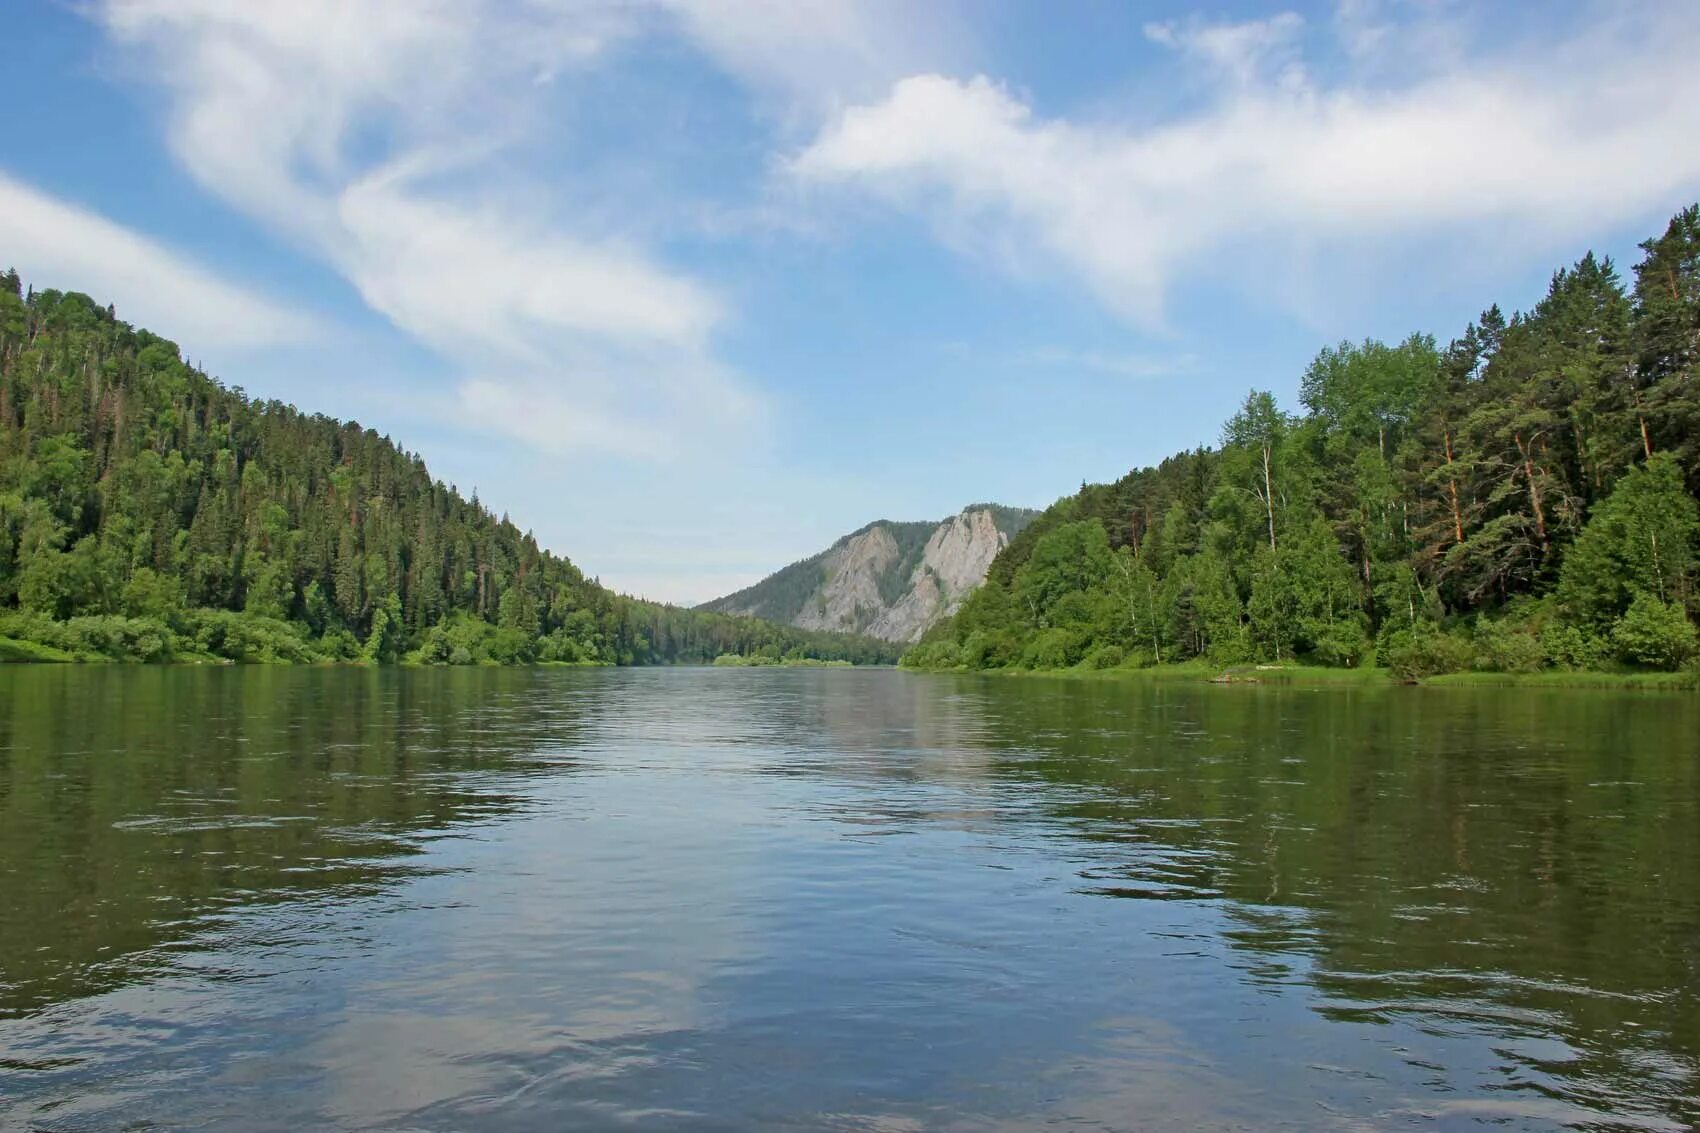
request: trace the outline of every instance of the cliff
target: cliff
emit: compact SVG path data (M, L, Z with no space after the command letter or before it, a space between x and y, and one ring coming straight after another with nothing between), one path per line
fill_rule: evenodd
M995 555L1038 513L995 505L976 505L938 523L876 521L844 537L823 552L789 566L753 586L705 604L702 609L768 619L807 629L850 631L898 642L916 642L929 626L953 612L983 580Z

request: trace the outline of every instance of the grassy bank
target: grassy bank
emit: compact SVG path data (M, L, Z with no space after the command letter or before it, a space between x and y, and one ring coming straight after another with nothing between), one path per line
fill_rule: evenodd
M720 654L712 662L713 667L766 667L849 668L854 667L850 662L842 660L823 660L811 658L777 658L761 655Z
M1427 685L1458 687L1476 686L1481 687L1517 686L1564 688L1679 690L1700 690L1700 673L1691 669L1677 672L1617 672L1552 670L1526 673L1465 672L1427 677L1421 683Z
M30 662L37 663L73 663L81 660L78 656L70 652L35 642L0 636L0 663Z
M1134 668L997 669L980 671L987 675L1014 677L1035 676L1076 680L1122 682L1202 682L1226 684L1267 684L1309 687L1329 686L1382 687L1413 683L1441 687L1525 687L1672 690L1700 689L1700 672L1598 671L1545 670L1536 672L1464 672L1425 677L1415 682L1400 678L1384 667L1341 668L1295 664L1222 666L1192 661ZM940 671L967 672L961 669Z

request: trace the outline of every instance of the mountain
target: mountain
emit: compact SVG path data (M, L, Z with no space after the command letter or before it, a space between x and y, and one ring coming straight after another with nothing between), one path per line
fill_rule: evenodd
M613 594L513 524L430 475L423 460L367 428L244 396L185 363L176 344L125 323L84 294L24 289L16 271L0 275L0 659L65 659L312 661L651 663L706 661L728 654L751 658L892 662L897 652L888 643L649 603Z
M761 618L811 630L851 632L896 642L915 642L930 626L956 609L969 592L980 585L992 560L1038 513L1030 510L980 503L938 523L876 521L838 540L827 550L786 567L751 587L701 605L698 609Z
M1288 413L1266 392L1251 392L1224 426L1217 448L1184 453L1060 500L1000 552L981 587L904 658L913 667L985 669L1140 666L1197 659L1210 666L1296 661L1345 667L1376 661L1407 678L1461 670L1677 670L1700 653L1700 205L1677 213L1662 235L1646 240L1628 286L1610 260L1590 254L1555 273L1539 303L1508 318L1494 305L1445 348L1423 333L1392 346L1372 340L1323 348L1298 382L1302 412Z

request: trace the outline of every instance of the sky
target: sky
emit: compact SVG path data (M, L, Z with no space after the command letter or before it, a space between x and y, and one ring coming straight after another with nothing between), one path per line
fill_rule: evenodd
M1700 192L1700 6L1689 0L1602 3L1345 0L1330 4L801 0L13 0L0 6L6 124L0 131L0 260L35 286L82 290L167 338L225 384L372 426L611 587L688 604L735 590L875 519L939 519L977 501L1033 506L1215 439L1249 388L1270 389L1292 410L1304 366L1324 344L1427 332L1445 343L1486 306L1531 307L1553 270L1595 249L1631 272L1639 243Z

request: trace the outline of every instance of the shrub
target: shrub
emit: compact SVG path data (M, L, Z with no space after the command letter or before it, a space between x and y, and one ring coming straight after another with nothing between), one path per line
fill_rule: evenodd
M293 624L261 615L220 610L202 609L191 612L191 631L196 646L203 652L242 662L278 662L301 663L318 659L319 654L306 639L301 628Z
M1318 663L1331 666L1354 667L1362 661L1370 646L1370 642L1360 625L1354 621L1341 620L1325 626L1320 629L1310 651L1311 658Z
M1508 618L1495 621L1484 619L1478 622L1475 633L1476 649L1475 667L1483 670L1512 673L1535 672L1544 667L1547 657L1547 651L1532 626Z
M59 622L39 612L19 611L0 616L0 635L34 643L84 659L168 661L181 645L178 638L164 622L155 617L130 618L119 615L83 615Z
M1409 629L1399 630L1387 636L1384 646L1379 652L1385 663L1394 675L1402 679L1412 679L1466 670L1471 667L1476 653L1470 642L1462 637L1431 625L1419 625Z
M963 666L963 650L956 642L948 640L919 643L904 653L900 663L903 667L926 670L935 670L957 668Z
M1022 667L1036 669L1058 669L1070 667L1079 659L1079 649L1070 632L1061 628L1053 628L1042 631L1030 640L1021 657Z
M976 630L969 635L962 645L962 663L969 668L978 669L1000 668L1014 664L1021 654L1018 640L1007 631L991 632L984 630Z
M1609 645L1576 625L1562 622L1550 622L1542 629L1540 643L1543 651L1552 664L1568 669L1583 670L1599 669L1610 660L1611 652Z
M1113 644L1106 644L1096 648L1088 654L1083 663L1088 669L1101 670L1113 668L1120 666L1126 658L1125 652L1120 646Z
M1650 594L1643 593L1636 596L1627 611L1612 628L1612 641L1620 658L1629 663L1667 670L1677 669L1700 650L1695 628L1680 606L1664 602Z

